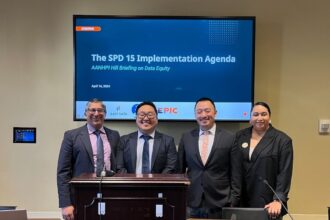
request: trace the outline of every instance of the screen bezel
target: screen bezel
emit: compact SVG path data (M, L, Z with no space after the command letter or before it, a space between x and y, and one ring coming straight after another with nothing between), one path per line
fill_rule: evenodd
M160 16L146 15L148 16L140 15L125 16L121 15L73 15L73 47L74 51L73 55L74 63L74 83L73 116L73 121L86 121L86 118L77 118L76 114L77 110L77 106L76 102L77 92L76 85L77 87L76 78L76 64L77 66L76 59L76 33L75 29L76 25L76 18L97 19L105 19L109 18L110 19L194 19L198 20L202 19L217 20L252 20L252 31L251 35L252 39L251 64L251 99L250 104L251 102L251 108L254 102L255 73L255 45L256 23L256 16ZM195 121L195 119L157 119L160 121L174 122ZM216 118L215 121L232 122L249 122L249 117L246 119L239 120L221 119ZM105 118L105 121L134 121L136 118L128 119Z

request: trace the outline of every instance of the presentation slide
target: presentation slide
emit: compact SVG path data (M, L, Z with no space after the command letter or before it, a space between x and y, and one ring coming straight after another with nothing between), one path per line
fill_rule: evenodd
M153 101L158 107L159 119L170 120L194 120L194 102L201 97L210 97L215 101L218 109L217 120L240 121L249 120L249 112L253 101L254 59L254 18L235 18L229 19L213 18L130 17L126 18L120 17L74 16L75 72L75 120L84 119L84 111L86 102L94 97L103 100L108 107L107 120L131 120L135 118L135 106L142 101Z

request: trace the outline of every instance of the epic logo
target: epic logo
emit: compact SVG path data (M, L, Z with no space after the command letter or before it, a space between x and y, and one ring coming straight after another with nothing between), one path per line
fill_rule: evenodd
M178 109L177 108L169 107L165 107L163 108L158 108L158 113L163 114L176 114L178 113Z

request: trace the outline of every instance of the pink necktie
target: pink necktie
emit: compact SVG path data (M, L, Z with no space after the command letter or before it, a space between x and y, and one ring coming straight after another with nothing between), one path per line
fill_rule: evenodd
M203 164L205 165L208 157L208 147L209 131L204 131L202 134L202 139L203 137L202 142L201 151L200 153Z

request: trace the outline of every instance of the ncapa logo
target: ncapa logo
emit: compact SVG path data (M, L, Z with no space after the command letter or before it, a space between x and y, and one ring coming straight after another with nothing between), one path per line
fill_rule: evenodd
M134 115L136 112L137 106L140 104L136 104L132 106L131 110Z

